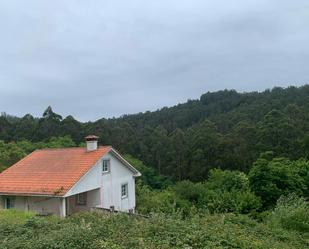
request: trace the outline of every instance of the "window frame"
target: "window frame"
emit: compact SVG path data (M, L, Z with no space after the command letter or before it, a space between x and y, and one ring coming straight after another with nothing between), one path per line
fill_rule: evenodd
M125 184L121 184L121 199L129 198L128 197L129 195L128 191L129 193L128 184L129 183L123 183ZM125 195L123 195L124 191L123 193L123 187L125 187L125 193L126 191Z
M15 205L15 201L13 200L16 198L10 197L5 197L4 200L4 209L14 209ZM9 202L9 208L8 205L8 200Z
M101 167L102 171L102 174L110 173L110 159L102 159L102 163ZM107 163L105 166L104 163ZM105 167L106 165L106 169L105 171Z
M84 193L80 193L76 195L76 205L79 206L86 206L87 204L87 192L82 192ZM83 198L80 198L81 197Z

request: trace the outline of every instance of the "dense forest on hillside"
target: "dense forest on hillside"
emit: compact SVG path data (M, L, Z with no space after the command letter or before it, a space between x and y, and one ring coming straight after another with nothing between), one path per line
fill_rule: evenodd
M76 120L71 116L63 118L58 114L54 113L50 106L46 109L41 118L36 118L28 114L21 118L3 114L0 118L0 140L7 142L28 140L33 143L47 142L54 137L70 136L75 144L81 144L85 135L92 134L98 135L102 144L110 144L123 153L130 154L156 169L158 173L169 176L176 180L182 180L187 179L197 181L205 179L211 169L215 168L239 170L244 172L248 172L261 153L269 151L276 157L285 157L290 159L309 158L309 84L301 87L275 88L262 92L240 93L233 90L227 90L203 94L199 100L190 100L186 103L152 112L148 112L108 119L103 118L96 121L83 123ZM8 166L6 162L2 162L2 167ZM8 163L14 163L13 159Z

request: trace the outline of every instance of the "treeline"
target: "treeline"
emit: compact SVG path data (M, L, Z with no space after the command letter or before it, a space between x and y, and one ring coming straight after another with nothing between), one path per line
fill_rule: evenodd
M130 154L156 169L159 174L172 177L176 180L186 180L201 181L207 177L211 169L218 168L242 171L248 173L254 163L262 153L269 151L276 157L284 157L294 160L301 158L309 158L309 85L303 87L275 88L263 92L239 93L233 90L227 90L203 94L199 100L190 100L186 103L156 111L123 116L119 118L101 119L94 122L79 122L71 116L64 118L53 112L49 106L40 118L36 118L28 114L21 118L3 114L0 118L0 139L6 142L27 140L33 143L46 142L53 137L69 135L77 145L83 142L84 135L93 134L100 136L102 144L110 144L122 152Z

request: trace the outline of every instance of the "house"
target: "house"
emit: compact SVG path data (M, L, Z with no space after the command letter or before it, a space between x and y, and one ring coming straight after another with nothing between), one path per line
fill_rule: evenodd
M100 208L126 212L134 212L135 206L135 178L142 175L115 150L110 146L102 146L98 147L98 137L92 135L86 137L86 147L36 150L0 174L0 208L8 209L13 208L28 211L34 211L40 214L54 214L64 217L79 211L85 211L90 210L95 207Z

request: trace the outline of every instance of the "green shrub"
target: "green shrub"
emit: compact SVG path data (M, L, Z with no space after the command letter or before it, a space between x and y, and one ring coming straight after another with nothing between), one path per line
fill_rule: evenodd
M152 212L160 212L171 213L175 211L175 205L176 198L174 192L169 190L164 190L160 191L156 190L152 190L148 187L144 185L140 184L137 184L137 211L140 213L144 214L148 214Z
M274 210L269 217L269 221L272 226L277 227L281 227L285 229L291 230L295 230L301 232L309 232L309 203L303 198L299 197L293 193L289 195L280 197Z
M248 214L260 209L261 205L261 201L259 197L255 196L255 194L250 191L248 177L244 173L237 171L215 169L210 171L209 179L203 184L204 190L200 192L201 196L199 202L199 207L203 207L207 209L212 213L220 213L231 212L243 214Z
M6 224L19 224L17 225L24 224L29 219L34 217L35 214L31 212L25 212L13 209L8 210L4 209L0 209L0 226Z
M247 216L230 214L203 215L199 214L190 216L184 219L182 215L177 213L169 214L154 214L147 218L136 217L123 214L111 214L89 213L85 212L74 215L64 219L53 217L27 217L20 223L22 215L16 217L20 222L6 223L0 223L0 249L7 249L72 249L139 249L153 249L214 248L222 249L231 248L254 248L263 249L267 248L294 249L307 249L309 245L308 237L292 231L270 229L266 224L256 222ZM0 218L2 221L6 215L1 211Z
M137 186L138 203L137 208L140 213L161 212L169 213L180 212L186 216L191 215L194 210L198 210L203 213L220 213L233 212L243 214L255 212L261 208L261 201L259 197L255 196L249 189L249 181L245 174L237 171L219 170L211 170L209 179L204 183L195 183L188 181L184 181L178 182L171 187L162 191L154 191L145 185L139 184Z
M223 192L228 191L226 192L235 191L248 191L249 189L249 182L248 177L243 173L238 171L224 170L218 169L214 169L210 171L209 176L206 183L208 189L217 190L219 190Z
M290 193L296 193L299 195L305 195L307 190L305 179L300 172L302 171L299 167L297 161L293 162L285 158L276 158L271 160L271 161L261 158L254 163L254 165L250 171L249 174L250 185L252 190L255 194L261 198L265 210L272 208L276 205L276 201L283 195L287 195Z
M246 214L257 211L261 207L261 203L260 198L256 197L254 194L249 191L241 192L234 191L230 192L225 191L223 192L211 190L205 192L205 194L201 203L204 203L204 207L208 209L210 213L221 213L232 212L242 214Z

